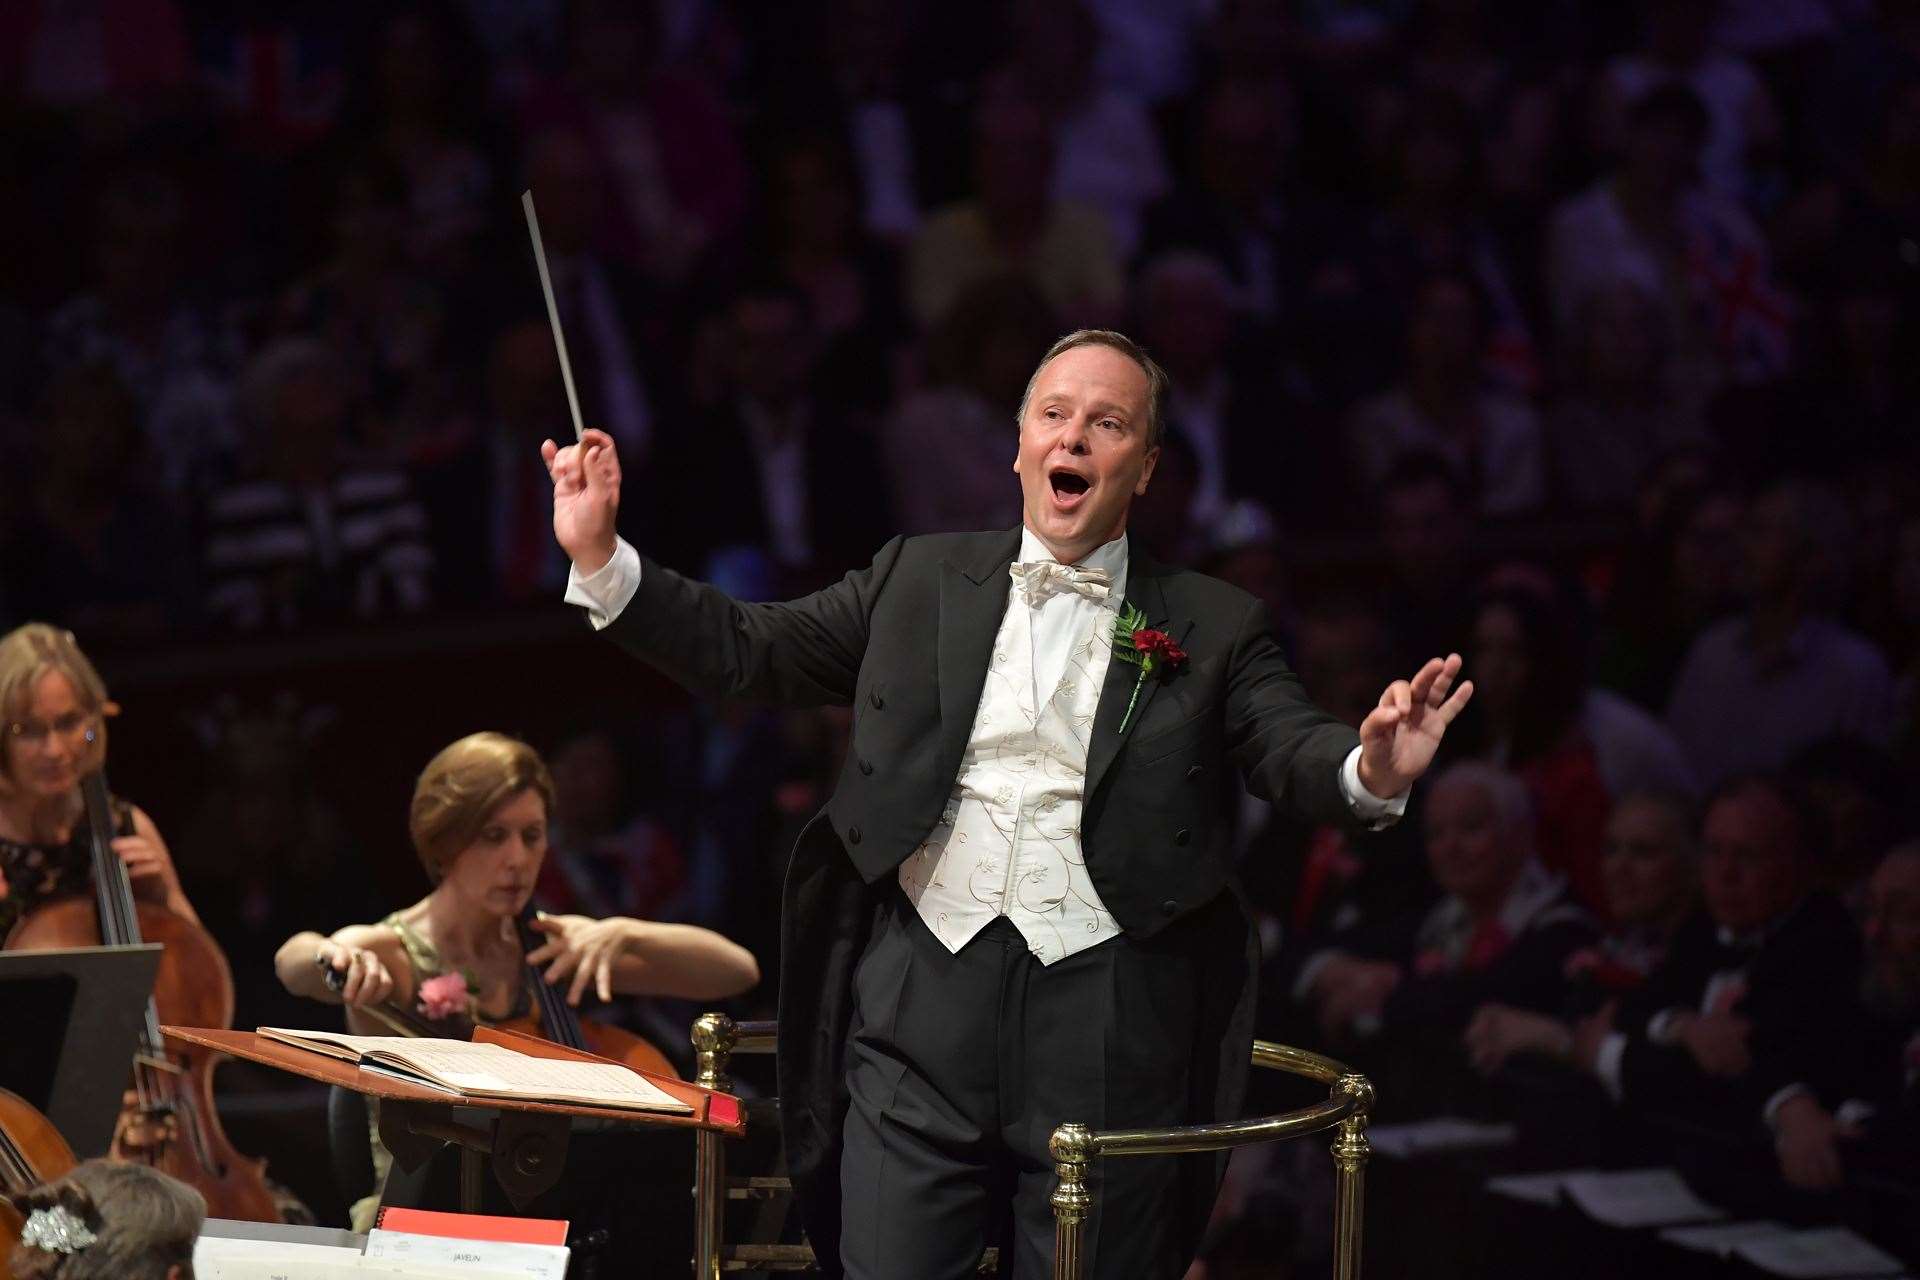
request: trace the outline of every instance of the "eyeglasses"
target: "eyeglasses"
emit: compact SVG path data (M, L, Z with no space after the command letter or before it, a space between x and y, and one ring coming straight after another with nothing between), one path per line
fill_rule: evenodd
M97 739L96 714L87 712L74 711L62 715L49 722L37 720L15 721L6 725L6 732L10 741L38 748L44 746L54 734L68 743L81 738L89 745Z

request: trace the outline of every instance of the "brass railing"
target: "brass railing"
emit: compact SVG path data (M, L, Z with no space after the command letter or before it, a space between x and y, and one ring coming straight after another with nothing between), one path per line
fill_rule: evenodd
M1375 1099L1371 1082L1335 1060L1307 1051L1257 1040L1253 1046L1253 1065L1309 1078L1329 1086L1329 1099L1313 1106L1276 1115L1229 1122L1156 1129L1094 1131L1078 1124L1062 1124L1049 1140L1059 1179L1051 1199L1056 1221L1054 1280L1082 1280L1085 1266L1085 1232L1095 1202L1086 1177L1095 1157L1213 1151L1295 1138L1335 1129L1339 1131L1331 1147L1336 1173L1334 1280L1359 1280L1365 1167L1370 1148L1364 1131Z
M1329 1086L1329 1099L1310 1107L1267 1117L1165 1129L1093 1131L1073 1123L1056 1128L1050 1143L1059 1179L1051 1200L1056 1220L1055 1280L1082 1280L1086 1227L1094 1204L1087 1177L1091 1161L1099 1157L1215 1151L1339 1130L1331 1148L1336 1170L1335 1280L1359 1280L1365 1166L1370 1152L1365 1130L1375 1097L1371 1083L1336 1060L1308 1051L1262 1041L1253 1042L1252 1065L1305 1077ZM721 1241L725 1206L729 1198L751 1199L786 1185L781 1179L749 1179L753 1186L728 1187L724 1137L704 1129L697 1135L695 1183L695 1280L720 1280L723 1272L747 1268L784 1271L812 1270L812 1252L806 1244L727 1247ZM723 1090L731 1085L730 1064L734 1053L771 1053L775 1047L775 1022L737 1022L726 1015L709 1012L696 1020L691 1034L697 1061L697 1084Z
M697 1131L694 1182L695 1248L693 1273L696 1280L719 1280L723 1270L732 1270L746 1258L727 1258L722 1238L727 1199L725 1138L717 1132L705 1129ZM696 1083L702 1087L724 1091L731 1087L730 1064L734 1053L772 1053L778 1025L773 1021L737 1022L723 1013L706 1013L695 1020L690 1037L696 1053ZM811 1250L803 1246L766 1246L776 1254L792 1252L792 1259L762 1255L751 1259L761 1269L802 1270L812 1262Z

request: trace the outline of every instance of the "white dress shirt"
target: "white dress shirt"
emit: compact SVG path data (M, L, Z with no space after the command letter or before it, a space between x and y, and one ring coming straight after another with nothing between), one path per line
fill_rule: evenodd
M1119 932L1086 876L1078 826L1090 729L1109 661L1112 621L1126 591L1128 544L1123 535L1093 552L1078 565L1110 574L1109 596L1101 601L1063 590L1029 606L1009 577L1009 599L961 771L941 820L900 868L901 882L935 935L955 951L996 915L1008 914L1043 963L1050 963ZM610 561L589 575L572 570L565 601L585 609L594 628L604 628L626 608L639 588L642 566L637 552L622 538ZM1376 828L1388 825L1405 813L1407 792L1386 800L1374 796L1359 782L1357 746L1340 765L1340 789L1355 817ZM997 881L976 856L961 870L953 846L985 838L992 831L999 842ZM1030 530L1023 529L1020 563L1054 559ZM1023 728L997 721L1002 713L1032 720Z

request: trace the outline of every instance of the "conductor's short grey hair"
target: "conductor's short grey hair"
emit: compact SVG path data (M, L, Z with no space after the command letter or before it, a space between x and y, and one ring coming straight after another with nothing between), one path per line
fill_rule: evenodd
M1147 431L1147 447L1151 449L1160 446L1164 427L1164 407L1169 385L1168 375L1138 343L1115 330L1099 329L1079 329L1055 341L1038 363L1023 392L1016 420L1017 424L1024 422L1028 406L1041 373L1052 360L1070 350L1080 347L1098 345L1116 350L1138 364L1148 378Z

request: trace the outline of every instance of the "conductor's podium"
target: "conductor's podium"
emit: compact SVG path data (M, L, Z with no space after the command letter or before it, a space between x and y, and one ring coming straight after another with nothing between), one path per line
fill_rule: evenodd
M1096 1131L1070 1122L1056 1128L1049 1142L1058 1178L1051 1198L1056 1224L1055 1280L1082 1280L1085 1263L1085 1230L1094 1203L1087 1176L1092 1161L1101 1158L1214 1151L1337 1131L1330 1148L1335 1166L1334 1280L1359 1280L1365 1165L1370 1151L1365 1131L1375 1095L1369 1080L1331 1058L1286 1046L1255 1040L1252 1055L1253 1066L1300 1076L1329 1086L1327 1100L1309 1107L1270 1116L1201 1125L1153 1129ZM791 1198L791 1185L781 1169L757 1176L728 1176L728 1134L704 1130L695 1135L695 1280L719 1280L726 1272L816 1272L816 1261L809 1244L727 1242L728 1206L741 1210ZM708 1089L728 1091L734 1054L769 1054L775 1050L775 1022L736 1022L724 1014L710 1013L697 1018L691 1034L699 1068L695 1083ZM984 1276L997 1273L996 1251L988 1249L979 1269ZM756 1117L749 1111L748 1127L772 1122L778 1114Z

